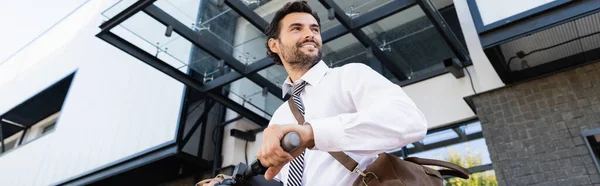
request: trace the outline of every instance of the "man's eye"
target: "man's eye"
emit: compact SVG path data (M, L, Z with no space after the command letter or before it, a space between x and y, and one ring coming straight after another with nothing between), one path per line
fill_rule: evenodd
M319 32L319 29L313 29L314 32Z
M296 28L292 28L292 30L300 30L300 28L294 27Z

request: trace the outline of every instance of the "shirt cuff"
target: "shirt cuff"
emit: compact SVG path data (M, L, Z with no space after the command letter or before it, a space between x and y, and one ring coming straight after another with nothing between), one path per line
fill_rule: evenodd
M341 122L338 117L330 117L328 118L324 118L308 121L304 124L310 124L313 130L314 140L315 146L310 150L333 151L340 151L341 148L337 147L339 142L344 138L343 126Z

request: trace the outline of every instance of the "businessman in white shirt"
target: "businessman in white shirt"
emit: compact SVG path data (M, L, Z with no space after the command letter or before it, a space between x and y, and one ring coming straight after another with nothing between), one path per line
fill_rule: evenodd
M307 2L289 2L276 13L272 21L266 30L268 54L276 64L283 65L289 76L282 85L283 95L290 94L298 109L305 117L305 123L298 123L291 111L287 103L282 104L275 112L268 126L263 133L263 142L256 157L268 168L265 176L266 180L275 179L288 186L298 186L302 185L321 186L351 185L359 175L348 171L344 166L331 156L328 152L343 151L359 163L359 169L363 170L376 159L379 153L397 149L421 139L426 135L427 123L423 115L398 85L394 84L366 65L359 63L348 64L337 68L330 68L321 60L322 48L320 21L318 15L312 11ZM302 146L290 154L284 151L280 146L280 140L287 133L292 131L299 132Z

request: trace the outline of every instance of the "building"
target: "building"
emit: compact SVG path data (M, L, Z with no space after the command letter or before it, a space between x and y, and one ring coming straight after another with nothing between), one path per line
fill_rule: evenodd
M0 184L8 185L189 185L220 172L230 174L235 164L252 161L261 141L261 133L274 111L284 100L280 86L286 75L282 67L274 65L266 56L264 29L275 12L286 1L252 0L112 0L108 1L86 1L44 34L0 63ZM360 1L321 0L309 2L321 18L324 59L332 68L352 62L363 62L403 88L423 112L429 123L429 132L425 139L392 152L400 157L413 156L447 159L453 157L474 157L464 165L476 176L481 175L500 185L590 185L600 183L598 160L600 145L600 43L600 1L538 0L523 1L443 0L382 0Z

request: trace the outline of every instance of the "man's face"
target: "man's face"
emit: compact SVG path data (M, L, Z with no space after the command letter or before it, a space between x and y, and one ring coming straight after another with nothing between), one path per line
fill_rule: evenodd
M289 65L299 67L309 67L321 59L322 51L322 42L320 32L320 28L317 21L311 14L305 13L290 13L283 18L280 23L280 33L275 45L275 50L271 47L272 51L278 53Z

